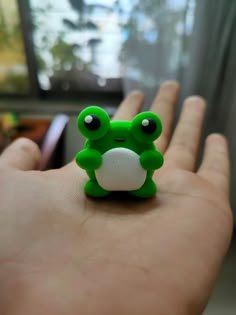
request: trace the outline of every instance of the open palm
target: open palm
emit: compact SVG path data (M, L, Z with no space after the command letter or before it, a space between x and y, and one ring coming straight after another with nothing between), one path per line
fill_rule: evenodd
M16 314L80 314L87 315L120 314L144 315L164 314L201 314L206 304L222 261L228 247L232 230L232 216L228 199L229 189L229 165L227 143L221 135L212 135L207 138L203 160L199 169L195 173L195 165L198 154L198 148L205 105L200 97L191 97L186 100L176 129L171 139L171 127L178 90L178 85L172 81L162 85L151 107L161 118L163 123L163 133L156 143L158 150L164 153L165 161L164 167L154 174L158 189L158 195L148 200L130 199L121 194L101 200L88 199L83 192L83 186L87 178L85 173L73 162L61 169L44 172L32 171L39 156L38 149L28 142L15 143L4 152L0 159L1 178L0 183L1 194L0 213L0 310L1 315ZM140 110L144 96L140 92L130 93L119 108L114 119L132 119Z

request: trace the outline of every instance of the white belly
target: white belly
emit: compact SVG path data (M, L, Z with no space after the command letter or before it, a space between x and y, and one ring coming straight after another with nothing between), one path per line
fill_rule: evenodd
M138 189L145 183L147 171L143 169L140 163L139 159L139 155L132 151L128 149L124 148L116 148L108 151L103 155L103 162L101 167L95 171L96 177L99 184L103 189L111 191L129 191Z

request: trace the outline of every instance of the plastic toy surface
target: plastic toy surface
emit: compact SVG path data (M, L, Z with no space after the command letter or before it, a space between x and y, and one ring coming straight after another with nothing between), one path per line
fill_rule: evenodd
M86 170L90 179L89 179L84 188L87 195L94 197L105 197L113 191L126 191L131 195L143 198L148 198L156 194L157 190L156 185L152 179L154 171L162 166L163 162L163 157L161 153L157 151L153 142L156 139L160 136L162 129L162 125L158 116L151 112L143 112L139 114L131 121L110 121L109 115L100 107L92 106L83 110L78 117L78 127L81 133L87 138L84 149L76 155L76 162L81 168Z

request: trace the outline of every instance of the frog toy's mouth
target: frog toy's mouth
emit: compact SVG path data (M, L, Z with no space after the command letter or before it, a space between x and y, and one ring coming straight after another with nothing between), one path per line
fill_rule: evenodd
M122 138L121 137L113 139L117 142L125 142L125 138Z

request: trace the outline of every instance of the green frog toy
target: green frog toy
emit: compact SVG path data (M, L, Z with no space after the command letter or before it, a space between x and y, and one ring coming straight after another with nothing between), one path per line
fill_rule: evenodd
M99 107L91 106L83 110L78 117L78 127L80 131L87 139L85 143L84 149L77 154L75 159L78 166L86 170L90 179L86 183L84 188L87 195L98 198L107 196L113 191L127 191L130 195L145 198L149 198L156 194L157 190L156 185L152 179L154 171L162 166L163 162L163 157L161 153L157 151L153 142L160 136L162 129L162 125L158 116L151 112L143 112L139 114L131 121L111 121L106 111Z

